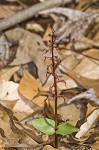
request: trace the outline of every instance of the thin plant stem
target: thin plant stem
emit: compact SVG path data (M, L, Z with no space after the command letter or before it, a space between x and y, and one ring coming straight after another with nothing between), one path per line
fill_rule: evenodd
M54 42L54 38L53 40L54 36L53 38L54 34L53 32L52 34L52 38L51 41L52 39L51 44L53 45L51 45L52 59L52 72L54 80L54 87L53 85L54 89L55 94L54 92L55 96L55 132L57 130L58 121L57 118L57 81L56 77L55 66L54 53L54 47L53 46ZM59 147L58 146L58 135L55 133L55 148Z

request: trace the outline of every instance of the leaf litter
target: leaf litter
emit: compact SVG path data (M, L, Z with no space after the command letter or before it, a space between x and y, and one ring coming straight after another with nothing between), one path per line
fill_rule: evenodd
M43 141L43 134L37 130L32 126L32 120L37 118L44 117L44 113L49 119L53 119L54 115L54 101L49 92L49 88L53 83L52 75L46 78L47 63L51 63L44 61L44 51L48 46L49 37L48 36L51 32L52 28L54 28L58 37L57 42L59 48L56 53L60 56L62 60L56 69L60 80L66 80L66 86L62 83L58 83L58 96L64 95L64 98L58 98L58 115L59 121L65 121L81 129L76 134L60 137L58 150L83 149L87 149L98 150L99 144L99 137L98 139L99 132L98 128L99 124L98 120L99 118L99 52L99 21L98 0L94 1L90 1L80 0L74 3L72 0L67 2L66 7L64 5L44 10L39 12L38 15L33 18L33 24L30 23L31 20L7 30L2 32L0 36L0 149L8 149L8 150L16 148L18 150L20 149L55 150L53 146L53 136L51 135L47 137L47 142ZM0 18L4 18L30 6L30 2L24 2L20 0L16 1L5 3L1 3L0 8ZM30 71L34 69L29 65L24 71L23 66L29 63L31 63L35 66L36 70L32 75ZM33 5L34 1L30 1ZM43 23L44 19L47 22ZM40 19L40 22L36 21Z

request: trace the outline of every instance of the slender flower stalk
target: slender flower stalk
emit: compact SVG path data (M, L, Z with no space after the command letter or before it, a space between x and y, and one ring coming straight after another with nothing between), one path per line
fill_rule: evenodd
M55 59L54 54L54 46L53 48L54 40L54 30L52 33L52 38L51 45L52 43L51 48L52 52L51 50L52 54L52 70L53 68L52 72L54 80L54 86L53 84L54 90L55 94L54 92L55 100L55 130L56 132L58 124L57 117L57 82L56 77L55 66L55 62L54 57ZM55 132L55 147L57 148L58 146L58 136Z
M55 113L54 117L55 123L55 131L57 131L58 122L58 118L57 115L58 117L57 110L57 103L58 99L57 88L58 87L57 84L59 82L64 82L66 86L66 84L65 81L61 80L60 81L56 72L56 68L59 64L61 61L59 57L54 54L55 47L56 49L57 47L55 45L56 37L54 29L51 34L48 36L50 36L49 45L49 50L47 50L46 49L45 54L50 51L51 56L47 57L45 55L45 59L50 59L52 63L51 64L47 66L47 74L45 75L49 75L48 74L53 76L54 82L52 86L50 86L49 91L53 98L54 98L55 102ZM55 132L55 148L59 147L58 146L58 136ZM54 92L53 90L54 88Z

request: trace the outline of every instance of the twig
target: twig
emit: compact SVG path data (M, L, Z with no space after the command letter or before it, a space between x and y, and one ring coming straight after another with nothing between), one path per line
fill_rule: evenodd
M53 25L54 30L58 31L55 33L59 36L58 37L57 43L61 41L61 40L67 42L70 40L71 42L78 39L78 37L81 37L86 31L86 30L90 24L94 19L99 16L99 13L98 12L94 13L82 12L78 10L75 10L67 8L58 7L57 9L55 8L53 8L45 10L39 12L39 14L47 16L51 16L53 20L52 14L53 15L55 16L53 17L59 16L57 17L62 16L63 16L69 19L67 20L66 18L66 23L64 20L63 24L61 21L61 26L59 28L59 25L60 25L56 20L54 20L55 22L54 27ZM58 26L57 24L59 24Z
M40 11L50 8L56 7L62 4L65 4L69 2L65 0L49 0L41 3L39 3L34 5L19 12L4 19L0 21L0 31L5 30L13 26L26 20L33 17L33 16L38 15L39 11Z
M75 10L67 8L57 7L59 8L55 8L44 10L45 11L40 11L39 14L48 16L48 15L52 14L56 14L59 15L57 16L62 15L69 18L69 20L74 21L75 21L82 18L82 17L87 16L88 13L82 12L78 10Z
M77 95L70 99L68 99L70 100L66 103L69 104L75 101L83 99L87 99L91 101L92 101L98 105L99 105L99 99L96 95L96 93L94 89L92 88L88 90L87 91Z

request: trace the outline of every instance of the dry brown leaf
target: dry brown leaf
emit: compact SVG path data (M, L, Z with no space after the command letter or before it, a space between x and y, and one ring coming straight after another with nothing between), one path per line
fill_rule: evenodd
M19 70L20 67L18 66L14 66L16 67L7 67L1 70L0 73L0 80L6 80L6 81L10 80L10 79L15 72Z
M79 84L85 88L88 89L93 88L96 92L96 94L99 98L99 79L90 79L80 75L80 74L77 73L66 68L66 67L63 66L61 67L63 71L67 74ZM66 78L65 75L62 79L66 81L67 76Z
M3 108L0 104L0 109L3 113L2 117L1 115L0 118L0 128L4 131L5 139L6 137L6 142L3 144L8 144L11 145L9 144L13 145L17 143L21 137L21 136L16 133L13 132L11 128L11 120L10 120L8 115L5 110L4 107Z
M28 145L34 146L32 148L38 145L38 143L43 143L44 142L41 137L42 136L37 135L35 132L35 130L31 129L32 128L27 125L28 124L23 124L16 121L15 124L15 126L25 134L26 135L22 137L22 149L24 147L23 144L23 143L27 145L30 144Z
M0 81L0 103L4 106L11 110L13 110L14 113L16 117L20 120L34 112L37 107L36 105L35 105L31 102L25 99L19 95L18 90L19 84L15 83L11 81L6 81L2 80L4 81Z
M34 112L34 110L37 108L38 107L32 104L34 103L30 102L29 102L26 100L19 99L21 100L18 100L16 104L14 106L12 110L14 113L14 115L19 119L17 120L22 120L23 119ZM34 108L35 106L35 109Z
M67 68L69 68L71 70L75 68L81 61L83 59L79 58L79 54L75 54L74 52L71 52L69 50L68 53L67 52L67 51L64 51L64 54L62 54L64 58L65 57L65 59L62 59L64 60L60 63ZM70 55L69 54L68 56L69 51L70 52ZM66 56L66 52L67 54ZM65 56L64 56L64 55L65 55Z
M84 76L85 77L92 79L99 79L99 67L98 63L99 63L98 61L94 61L90 59L86 58L84 58L80 63L74 70L76 73L80 73L79 74Z
M67 58L63 60L62 65L63 65L71 70L75 68L80 62L82 60L78 59L75 55L73 56L74 55L70 56L66 57Z
M41 87L40 82L35 79L30 73L25 70L23 72L23 77L20 82L19 88L19 92L26 98L29 100L33 100L31 99L35 98L33 97L37 95Z
M59 98L58 101L58 113L61 117L63 121L64 121L68 120L68 124L69 123L75 126L77 123L79 119L80 121L81 111L80 113L80 108L77 108L77 106L73 104L67 105L65 104L67 103L65 103L63 98ZM52 105L53 111L55 106L55 105L53 100L51 101L50 102L51 107Z
M44 102L46 98L46 96L38 96L35 98L34 98L40 91L42 87L40 82L35 79L30 73L25 70L24 69L24 74L23 78L22 78L19 86L19 90L20 94L29 100L34 102L36 104L40 106L43 106Z
M20 101L20 97L18 93L18 87L19 85L18 84L11 81L9 81L1 80L0 83L0 104L1 104L5 107L11 110L12 110L15 105L16 104L19 99Z
M62 117L62 120L66 121L67 119L68 121L68 123L72 124L74 127L80 119L80 115L81 115L80 109L75 106L77 105L71 104L66 106L65 105L59 108L58 111L59 109L59 113ZM72 110L72 111L71 112L71 110Z
M21 28L16 28L12 30L10 30L5 33L8 39L15 42L19 42L19 46L17 51L16 56L12 63L9 65L16 65L25 64L31 62L33 62L36 66L38 70L38 75L41 82L44 83L46 79L46 70L47 68L44 62L44 60L43 53L45 48L46 50L46 47L43 42L42 38L38 35L25 30Z
M12 82L14 81L6 81L2 80L1 82L0 80L0 100L7 100L12 101L21 99L20 98L18 92L18 88L19 84L17 83Z

